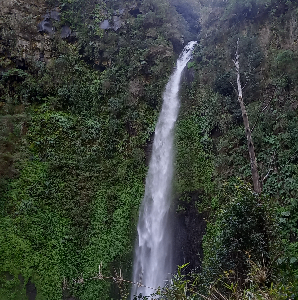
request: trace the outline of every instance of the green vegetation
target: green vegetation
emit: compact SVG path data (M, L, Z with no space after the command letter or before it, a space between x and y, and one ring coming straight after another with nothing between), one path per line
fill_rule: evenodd
M137 213L142 196L153 134L160 105L162 91L173 68L176 57L182 46L182 36L188 39L199 29L198 44L192 61L188 63L182 94L181 111L176 129L175 196L179 213L183 213L189 202L206 218L207 228L203 243L204 256L201 270L190 271L187 265L180 267L171 284L156 292L163 299L296 299L298 295L298 194L297 157L298 153L297 44L297 27L298 7L296 1L261 0L223 1L188 0L186 5L173 0L115 1L47 0L47 5L61 7L61 20L55 22L56 32L53 36L43 35L49 45L39 50L46 58L37 59L35 54L25 56L17 29L11 19L1 17L0 66L0 298L6 300L28 299L27 283L34 283L37 290L36 300L76 298L82 300L124 299L129 286L126 282L119 289L112 279L94 280L100 266L105 277L114 276L121 268L124 279L130 279ZM233 62L238 38L241 76L244 87L244 100L248 111L263 190L259 197L252 192L249 160L241 113L234 88L236 84ZM71 27L73 35L63 41L59 35L63 25ZM28 22L35 28L35 18L21 19L22 26ZM112 29L101 29L99 25L107 19ZM121 19L119 29L113 26Z
M138 8L143 12L135 17L128 12L135 4L124 4L120 1L95 2L89 1L62 1L60 5L62 10L62 21L57 27L67 24L76 32L76 40L69 43L54 35L50 40L53 56L48 62L28 60L22 70L12 60L1 60L1 65L4 69L0 77L1 91L1 168L7 168L7 172L1 173L0 248L0 299L26 299L26 285L29 280L37 287L37 300L66 298L72 295L81 299L104 299L119 298L118 291L111 293L111 282L88 280L96 275L99 265L107 276L114 273L114 267L123 269L125 277L130 278L132 251L138 208L143 194L145 177L147 169L145 147L154 130L162 91L173 66L174 56L169 39L180 33L171 23L175 22L175 16L167 17L166 12L169 5L166 1L146 1ZM124 9L123 22L118 31L99 29L100 22L106 19L110 20L115 9ZM7 54L12 49L6 47Z
M204 143L208 143L208 137L202 137L201 134L203 124L199 124L204 121L199 117L195 115L186 115L181 117L177 125L176 149L177 153L176 171L177 173L177 182L176 191L181 197L183 193L200 190L206 193L206 195L210 194L213 187L212 182L213 167L211 161L210 156L204 151L203 147Z
M180 295L170 299L241 299L296 299L297 295L297 187L297 119L296 62L297 49L290 30L296 31L291 24L297 17L297 5L290 1L283 3L276 1L202 1L202 30L199 36L201 41L191 66L195 69L195 77L193 83L186 88L182 106L182 116L199 116L192 128L196 128L201 137L200 141L193 140L195 135L190 129L191 139L185 132L184 135L190 143L184 149L178 149L177 161L183 158L184 151L200 146L203 152L208 153L214 167L212 178L215 184L208 194L197 199L197 207L202 211L208 211L207 228L203 246L204 254L202 269L199 274L191 274L187 277L180 276L178 281L170 290L179 289L186 281L188 288L180 289ZM239 37L240 69L244 87L244 99L253 131L253 138L264 191L260 197L256 196L248 184L252 184L248 153L241 113L235 90L236 84L236 76L232 60L236 51L236 44ZM195 167L185 170L192 173L196 168L196 164L201 160L197 157L196 161L191 163ZM205 170L196 180L203 179L209 173ZM185 191L192 193L197 189L184 186ZM177 180L179 180L180 171L183 179L188 177L178 169ZM169 291L164 290L165 299ZM186 180L190 186L192 180ZM198 188L204 190L204 186Z

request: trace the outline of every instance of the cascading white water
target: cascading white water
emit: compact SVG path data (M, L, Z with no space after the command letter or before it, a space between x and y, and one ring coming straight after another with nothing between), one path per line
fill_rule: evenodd
M170 219L171 195L171 185L173 174L173 148L174 128L177 118L180 104L178 95L182 72L188 62L191 58L192 52L196 42L191 41L184 49L177 61L177 67L170 78L163 95L163 106L156 127L151 160L146 181L145 193L142 205L140 211L138 226L138 238L135 251L133 274L133 282L141 282L142 286L133 284L131 296L142 294L144 296L148 296L155 291L151 289L164 285L165 280L169 278L173 266L172 259L172 231Z

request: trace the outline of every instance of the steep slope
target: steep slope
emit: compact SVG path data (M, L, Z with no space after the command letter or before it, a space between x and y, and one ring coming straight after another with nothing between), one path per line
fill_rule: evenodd
M191 267L201 271L188 286L189 297L210 292L209 298L219 297L218 291L227 298L244 299L251 297L281 299L297 297L297 131L297 16L298 7L296 1L263 0L219 1L192 0L96 1L13 1L3 0L0 14L1 29L0 50L0 131L0 299L118 299L130 289L127 283L115 285L110 277L122 270L123 278L130 279L132 251L138 209L144 190L144 183L157 114L160 107L161 94L171 72L177 54L188 40L198 38L199 45L185 75L181 112L177 126L176 143L177 152L175 188L178 220L182 225L177 228L178 254L182 263L191 262ZM263 190L260 197L252 192L249 159L241 112L235 91L236 79L233 61L238 39L239 46L241 78L244 86L244 100L249 116ZM182 298L188 277L181 276L173 287L170 299ZM94 279L100 265L106 280ZM207 219L207 233L202 241Z
M17 1L4 1L1 11L1 119L1 163L0 253L1 299L67 299L74 295L77 299L118 299L120 291L111 279L103 280L91 279L97 274L99 265L106 276L115 275L114 268L123 270L125 278L130 279L132 249L138 208L142 197L149 153L147 146L152 136L161 99L161 93L172 69L175 56L174 50L182 48L184 42L179 26L182 19L167 1L78 1ZM187 32L186 21L183 31Z
M283 297L297 297L297 133L297 86L296 82L297 66L297 17L298 7L296 1L256 1L252 0L234 1L200 1L201 9L199 44L194 60L189 65L189 77L193 82L186 85L177 137L177 191L182 211L195 206L201 211L209 212L207 234L204 238L204 254L202 274L195 281L203 284L189 289L197 289L198 293L210 292L210 299L221 298L220 293L226 297L246 299L250 293L255 297L279 299ZM254 194L251 187L252 181L248 151L242 116L237 97L237 86L234 62L238 39L239 45L241 81L244 87L244 100L249 117L263 191L260 197Z

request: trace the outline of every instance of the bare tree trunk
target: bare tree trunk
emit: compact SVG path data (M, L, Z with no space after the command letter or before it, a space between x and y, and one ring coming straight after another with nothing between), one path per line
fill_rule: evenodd
M247 136L248 152L249 150L251 168L252 176L253 181L254 191L259 194L261 193L261 187L258 170L255 152L249 124L248 116L243 100L243 96L241 83L240 78L239 54L238 52L239 48L239 39L237 42L237 48L234 63L236 68L237 76L238 97L238 101L239 101L242 113L243 120L245 128L246 138Z

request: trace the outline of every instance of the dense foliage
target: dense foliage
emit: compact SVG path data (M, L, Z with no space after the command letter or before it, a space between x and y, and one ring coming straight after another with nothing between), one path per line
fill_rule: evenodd
M207 298L214 299L292 299L297 297L297 166L297 90L295 76L297 48L293 38L297 30L297 4L293 1L201 1L202 9L200 43L190 67L195 75L192 85L186 88L182 110L182 116L196 114L204 125L200 131L203 151L210 151L214 166L213 178L216 184L214 189L197 201L200 210L209 211L207 230L204 240L204 256L201 274L192 278L188 292L184 295L185 299ZM255 195L247 183L252 184L247 146L240 108L235 90L236 78L233 61L238 39L239 46L241 78L244 88L244 100L253 132L253 137L263 189L262 196ZM211 142L206 142L206 136L211 138Z
M9 58L1 60L1 143L1 171L0 250L1 299L25 299L29 284L35 283L38 299L62 299L72 295L82 299L102 299L119 298L119 290L111 291L111 282L90 280L98 271L99 264L107 276L120 268L124 270L125 277L129 278L137 212L142 197L147 166L145 148L153 133L162 90L173 67L174 56L172 43L168 40L180 38L175 14L168 16L167 11L172 9L167 1L151 1L124 3L120 1L109 1L97 3L93 1L50 1L50 5L61 5L61 20L55 23L57 34L50 37L52 57L45 60L29 59L20 67L17 57L12 57L12 45L2 44ZM121 15L121 27L117 29L100 29L99 25L106 19L110 21L115 14ZM68 24L76 35L66 40L59 39L59 29Z
M6 300L28 299L30 285L34 284L37 290L36 300L51 299L126 299L130 284L118 281L118 285L113 282L120 269L125 280L130 278L137 212L144 191L144 183L162 91L173 68L176 56L189 38L197 38L199 42L192 61L188 64L181 94L182 104L176 132L175 193L178 214L184 214L189 207L205 214L207 228L203 243L204 257L201 269L190 272L188 264L179 268L171 283L156 293L163 299L292 299L298 298L298 194L297 158L298 142L297 61L298 7L296 1L262 0L197 0L180 1L176 0L111 1L49 0L43 4L51 11L59 6L59 17L52 21L55 33L37 32L36 16L20 10L18 23L0 12L1 29L0 37L0 298ZM236 79L233 63L237 40L239 44L241 77L244 87L244 102L247 107L263 188L262 196L254 194L251 188L251 175L246 141L240 109L235 91ZM25 47L30 39L42 44L38 58ZM71 35L62 39L60 34L65 26L71 29ZM99 266L104 278L98 277Z

